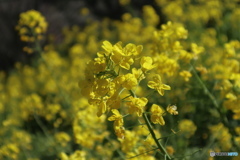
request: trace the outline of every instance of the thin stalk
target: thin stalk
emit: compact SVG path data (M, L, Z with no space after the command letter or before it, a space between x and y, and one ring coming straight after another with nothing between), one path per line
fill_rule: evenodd
M135 98L137 97L135 93L131 90L129 90L131 96Z
M63 91L57 82L57 78L58 79L55 75L54 73L54 69L50 66L49 65L43 55L43 51L39 40L37 39L37 35L32 31L33 34L36 40L35 39L34 45L35 43L35 49L37 53L38 51L38 55L39 54L41 59L45 64L49 71L52 75L51 78L53 78L53 79L56 83L57 88L60 94L63 98L65 101L67 105L67 106L71 106L69 100L69 96L63 93L65 92Z
M165 136L157 139L160 140L166 138L168 138L176 135L176 133L173 133L168 136Z
M171 160L171 158L169 154L167 152L163 146L158 140L153 130L149 120L146 114L144 113L143 112L143 117L147 125L148 129L150 132L150 133L152 136L158 148L162 150L168 159Z
M122 101L128 98L129 97L131 97L131 95L129 95L127 96L120 100L122 100Z
M148 118L146 113L143 113L143 117L145 121L149 131L150 131L150 133L152 136L158 148L162 150L168 159L171 160L171 158L169 154L167 152L163 146L158 140L153 130L150 122ZM137 97L135 93L131 90L129 90L130 94L134 97L136 98Z
M35 112L33 115L35 120L39 126L42 130L45 136L50 140L51 140L49 135L48 132L47 128L45 127L38 117L38 114L37 116Z
M191 65L192 67L193 72L194 76L198 79L197 80L203 89L204 91L211 100L212 101L215 108L219 108L219 104L218 104L216 99L210 92L204 83L198 75L194 67Z
M210 98L213 103L214 106L218 112L221 118L222 119L220 119L224 126L228 128L230 133L232 136L231 140L233 144L234 147L238 150L240 150L240 146L238 145L234 139L237 134L233 127L230 126L228 120L226 116L221 110L219 105L216 99L212 93L211 95L211 93L206 86L202 80L198 75L194 67L192 66L194 65L191 65L193 72L194 75L199 83L203 89L206 95Z

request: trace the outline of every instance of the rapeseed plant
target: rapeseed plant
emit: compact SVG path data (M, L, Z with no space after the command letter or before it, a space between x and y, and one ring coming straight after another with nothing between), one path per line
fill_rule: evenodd
M0 133L1 137L0 159L59 159L63 160L88 159L209 159L209 151L239 151L240 141L239 121L240 117L239 103L240 99L240 70L239 57L240 47L238 27L239 4L234 1L205 1L193 2L189 0L176 1L156 0L156 4L162 8L162 12L167 18L166 24L158 15L157 6L153 7L149 5L143 7L142 15L138 16L128 13L122 14L122 21L106 19L102 21L91 21L83 28L76 26L63 29L64 39L60 45L50 44L42 45L48 24L40 12L33 10L21 13L19 23L16 27L22 41L29 43L23 49L28 53L39 54L39 59L32 65L17 63L14 71L8 74L0 71ZM122 0L118 2L124 7L129 8L131 2L127 0ZM86 8L81 11L82 16L88 16L90 11Z

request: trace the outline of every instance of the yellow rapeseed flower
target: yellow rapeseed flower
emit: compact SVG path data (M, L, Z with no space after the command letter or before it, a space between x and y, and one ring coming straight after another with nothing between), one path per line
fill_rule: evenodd
M143 56L145 57L142 57L140 62L141 66L141 68L144 73L150 70L151 70L156 67L156 64L153 64L153 61L151 57Z
M124 76L124 81L122 82L122 86L128 90L130 90L134 87L137 86L138 82L136 78L133 74L129 73L125 75Z
M120 126L118 127L123 126L123 117L119 112L117 109L113 109L111 110L113 114L113 115L108 118L109 121L114 121L114 127L118 126Z
M164 90L170 90L171 88L170 86L162 83L161 78L159 74L155 74L153 78L153 81L149 81L148 83L148 87L149 87L158 91L159 94L163 96L164 94Z
M39 12L35 10L30 10L26 12L20 14L20 18L17 26L16 27L17 31L18 30L21 37L21 40L26 41L33 41L37 39L40 40L41 38L36 35L39 35L45 33L47 29L48 24L47 23L44 16Z
M112 53L113 49L113 45L108 41L103 41L102 49L103 48L105 52L105 55L108 56Z
M132 73L139 82L144 79L145 79L144 73L143 73L142 69L140 69L132 68Z
M138 98L130 97L129 100L129 102L125 103L129 106L129 110L128 110L130 114L136 113L139 117L141 117L143 112L144 112L144 108L146 105L148 101L148 99L144 97L140 98Z
M164 113L163 109L159 106L155 104L153 104L151 108L151 121L155 124L165 125L165 122L162 116Z
M194 135L195 132L197 128L195 124L194 125L193 121L186 119L184 119L180 121L178 126L182 134L187 138L189 138L193 135Z
M168 110L166 111L173 115L177 115L178 114L177 107L176 105L169 105L166 110Z
M186 82L190 80L188 79L193 76L192 75L189 71L183 70L185 71L182 71L178 74L182 77L183 77Z

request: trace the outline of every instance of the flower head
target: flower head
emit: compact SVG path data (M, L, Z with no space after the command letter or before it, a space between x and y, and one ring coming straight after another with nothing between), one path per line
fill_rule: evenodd
M148 99L144 97L140 98L131 97L129 98L130 102L125 103L129 106L129 112L130 114L137 113L138 116L141 117L144 110L144 108L146 105L148 101Z
M45 33L47 29L48 24L47 23L45 19L46 18L42 16L41 13L35 10L30 10L26 12L20 14L20 18L17 26L16 27L16 28L19 32L22 41L31 42L35 41L37 38L38 40L42 39L42 35L41 34Z
M113 48L112 44L108 41L104 41L102 47L105 51L105 55L107 56L111 54L113 50Z
M116 126L114 127L115 133L116 134L118 138L123 139L125 138L125 128L122 126Z
M165 125L165 122L162 116L164 113L163 109L159 106L155 104L153 104L151 108L151 114L152 112L151 117L151 121L155 124Z
M132 73L139 82L144 79L145 79L145 77L143 71L140 69L132 68Z
M170 86L162 83L160 75L156 74L155 76L154 74L153 80L148 82L148 87L149 87L158 91L159 94L163 96L164 94L164 90L170 90L171 88Z
M192 74L188 71L185 70L179 73L179 75L183 77L185 81L189 81L190 77L192 77Z
M142 71L145 72L149 71L150 70L151 70L156 67L156 64L153 65L153 63L152 65L153 61L151 57L147 57L146 56L142 57L140 62Z
M166 111L173 115L177 115L178 114L177 107L176 105L169 105L166 110L168 110Z
M117 127L123 126L123 117L119 112L117 109L113 109L111 110L113 114L113 115L108 118L109 121L114 121L114 127L115 127L119 126Z
M125 75L124 76L124 81L122 81L122 86L127 89L130 90L134 87L137 86L138 82L136 78L133 74L129 73Z

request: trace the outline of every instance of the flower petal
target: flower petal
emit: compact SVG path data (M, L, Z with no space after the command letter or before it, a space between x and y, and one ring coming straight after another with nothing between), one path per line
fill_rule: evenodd
M171 87L169 85L163 84L162 85L162 89L167 90L171 90Z

